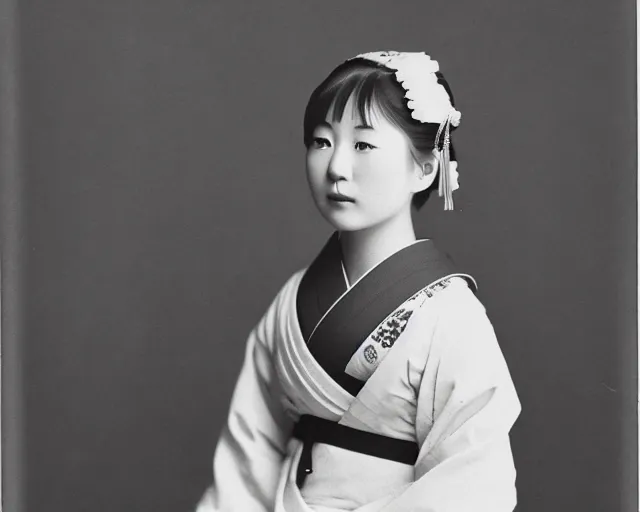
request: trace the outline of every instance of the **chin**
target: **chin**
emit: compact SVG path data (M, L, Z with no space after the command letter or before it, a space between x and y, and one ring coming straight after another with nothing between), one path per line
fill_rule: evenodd
M319 210L323 218L334 228L338 231L345 232L351 232L358 231L369 228L376 224L375 222L368 222L359 215L358 215L353 212L344 212L336 211L332 209L319 207Z

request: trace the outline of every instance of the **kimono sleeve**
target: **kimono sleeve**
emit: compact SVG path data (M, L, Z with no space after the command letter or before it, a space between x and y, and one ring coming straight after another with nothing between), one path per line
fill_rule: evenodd
M220 437L213 458L213 482L201 498L195 512L220 512L224 511L265 512L273 510L277 485L293 423L285 413L282 403L279 382L274 369L272 353L278 334L278 314L281 292L248 337L243 364L232 396L228 418Z
M419 457L415 467L415 482L384 507L383 511L458 512L513 512L517 502L515 482L516 474L508 433L522 409L493 328L482 305L469 289L465 291L447 294L438 305L438 317L432 336L427 366L419 386L417 401L416 436L420 445Z

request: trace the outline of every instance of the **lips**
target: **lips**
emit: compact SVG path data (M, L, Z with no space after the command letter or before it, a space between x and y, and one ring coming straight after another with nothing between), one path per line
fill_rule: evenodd
M327 196L330 200L340 202L349 202L354 203L355 201L352 197L337 193L333 192L332 192L327 195Z

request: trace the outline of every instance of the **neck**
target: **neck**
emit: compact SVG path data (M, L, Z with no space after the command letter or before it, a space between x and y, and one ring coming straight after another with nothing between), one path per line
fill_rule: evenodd
M406 218L394 219L388 223L357 231L347 231L339 233L343 260L349 283L353 284L367 272L393 254L415 242L416 238L410 214L407 222Z

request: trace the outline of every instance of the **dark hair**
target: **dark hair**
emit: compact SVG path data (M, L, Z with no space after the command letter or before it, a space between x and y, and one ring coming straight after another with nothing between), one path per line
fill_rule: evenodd
M363 59L352 59L338 66L330 74L312 93L306 108L304 118L304 144L308 148L312 142L313 133L317 126L326 120L327 113L333 107L333 121L340 121L349 98L353 95L355 104L361 119L369 124L372 107L377 107L382 115L406 134L410 140L414 154L420 162L435 148L435 139L439 126L435 123L422 123L412 118L405 96L405 91L395 78L394 71L376 63ZM412 203L417 210L423 206L433 190L438 188L437 179L427 190L415 194ZM443 85L450 98L452 106L455 106L453 95L449 85L441 73L437 71L438 82ZM456 161L455 150L450 142L450 159ZM457 128L451 126L452 132Z

